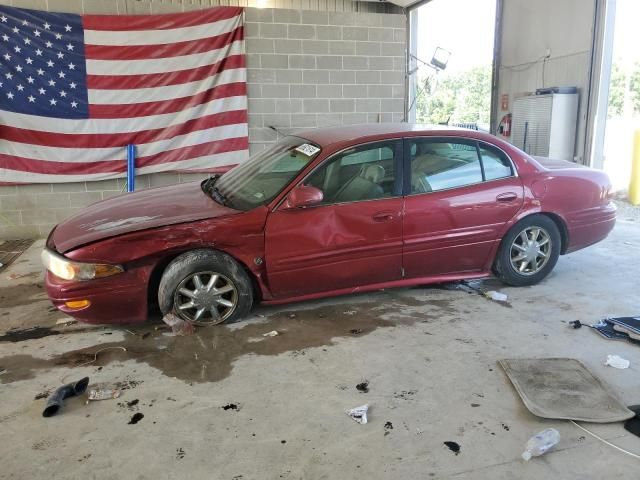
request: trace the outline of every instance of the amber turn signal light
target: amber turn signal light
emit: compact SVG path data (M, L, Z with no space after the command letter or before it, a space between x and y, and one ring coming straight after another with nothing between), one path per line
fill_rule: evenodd
M65 304L66 306L71 309L81 309L89 306L91 303L90 301L85 299L86 300L66 301Z

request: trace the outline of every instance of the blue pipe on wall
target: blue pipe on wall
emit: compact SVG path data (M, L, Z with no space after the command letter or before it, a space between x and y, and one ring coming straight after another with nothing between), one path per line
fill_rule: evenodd
M135 145L130 143L127 147L127 192L133 192L135 188Z

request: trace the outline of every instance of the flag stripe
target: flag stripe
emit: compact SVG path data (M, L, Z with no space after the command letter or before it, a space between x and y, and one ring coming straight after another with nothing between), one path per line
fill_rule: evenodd
M141 167L170 163L200 156L217 154L241 150L245 150L248 146L248 136L213 141L197 145L185 147L143 157L136 157L136 167ZM24 158L0 153L0 165L4 168L10 170L18 170L27 172L53 175L64 174L70 174L77 171L77 165L69 162L54 162ZM110 173L126 170L126 161L120 161L110 160L90 162L83 166L83 171L87 173Z
M209 23L242 16L243 9L238 7L223 7L176 14L142 15L83 15L83 23L85 30L95 30L102 31L119 30L126 31L149 30L170 30Z
M98 148L68 147L36 146L22 143L5 141L3 151L8 152L13 156L29 159L57 162L68 162L75 163L117 160L123 160L126 156L124 146L114 146L112 142L108 147ZM160 153L168 149L195 145L208 142L213 139L217 140L247 136L248 132L246 123L220 125L191 131L165 139L156 139L146 143L140 142L136 143L138 156L146 156Z
M137 175L169 171L203 173L222 170L227 171L229 165L237 165L246 159L245 151L233 151L212 155L206 155L186 160L179 161L168 164L158 164L137 169ZM98 173L66 174L59 174L53 175L7 169L0 167L0 182L29 183L46 183L50 182L57 183L93 181L112 178L124 178L126 174L126 167L119 167L117 171Z
M195 95L164 101L139 103L135 104L111 105L89 104L90 117L98 119L117 119L123 117L131 118L136 117L143 117L155 114L163 114L175 112L217 99L233 96L246 96L246 82L236 82L217 86Z
M203 79L227 69L242 68L246 68L246 60L244 55L230 55L219 62L209 65L192 69L154 74L140 75L122 75L118 76L104 75L88 75L87 82L90 88L97 89L124 89L147 88L174 85L191 82Z
M122 119L116 122L110 119L89 119L80 123L76 120L58 119L54 122L49 119L33 115L20 114L11 112L2 112L5 125L1 128L3 138L7 138L5 132L9 133L12 129L11 125L18 125L34 133L38 131L60 134L74 134L78 135L99 133L110 134L127 133L168 127L181 124L195 118L221 112L246 109L246 97L242 96L223 98L176 113L148 116L136 119Z
M85 43L89 45L117 46L130 45L141 45L166 44L168 38L175 38L181 41L202 40L206 40L214 35L226 32L231 32L238 26L242 24L241 17L235 17L226 20L194 26L181 28L175 28L171 30L126 31L98 31L85 29Z
M243 38L243 27L239 26L229 34L227 33L208 38L204 42L201 39L171 43L148 45L122 45L115 48L113 46L95 45L87 44L85 48L86 57L93 60L129 60L163 58L187 55L188 54L205 52L221 48L233 42Z
M7 146L6 150L11 151L15 144L21 144L39 146L51 146L57 148L106 148L116 145L124 145L136 143L149 143L154 141L170 139L194 131L227 125L241 124L246 125L247 119L247 110L235 110L227 112L218 113L190 120L182 124L155 129L111 134L100 133L86 134L64 134L33 130L27 130L15 127L3 127L3 136Z
M205 52L161 59L125 60L116 61L104 60L96 60L86 59L87 74L91 75L120 75L143 74L150 74L195 68L219 62L228 55L244 54L244 42L236 40L225 47Z
M130 104L161 101L184 97L200 93L210 89L212 83L217 86L246 81L245 75L246 73L245 69L226 69L216 76L211 76L199 81L175 85L151 88L112 90L108 90L88 89L88 96L89 102L93 104Z

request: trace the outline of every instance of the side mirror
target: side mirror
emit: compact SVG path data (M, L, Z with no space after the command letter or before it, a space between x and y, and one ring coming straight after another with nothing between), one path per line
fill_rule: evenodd
M322 191L316 187L303 185L295 188L289 193L287 200L287 207L292 208L301 208L316 205L322 202L324 196Z

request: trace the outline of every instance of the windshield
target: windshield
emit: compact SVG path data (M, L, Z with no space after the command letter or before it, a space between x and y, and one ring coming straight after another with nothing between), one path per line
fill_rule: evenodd
M229 207L240 210L248 210L267 203L280 193L298 173L310 163L320 152L320 148L298 137L288 136L271 147L253 156L248 160L221 176L215 183L215 190Z

